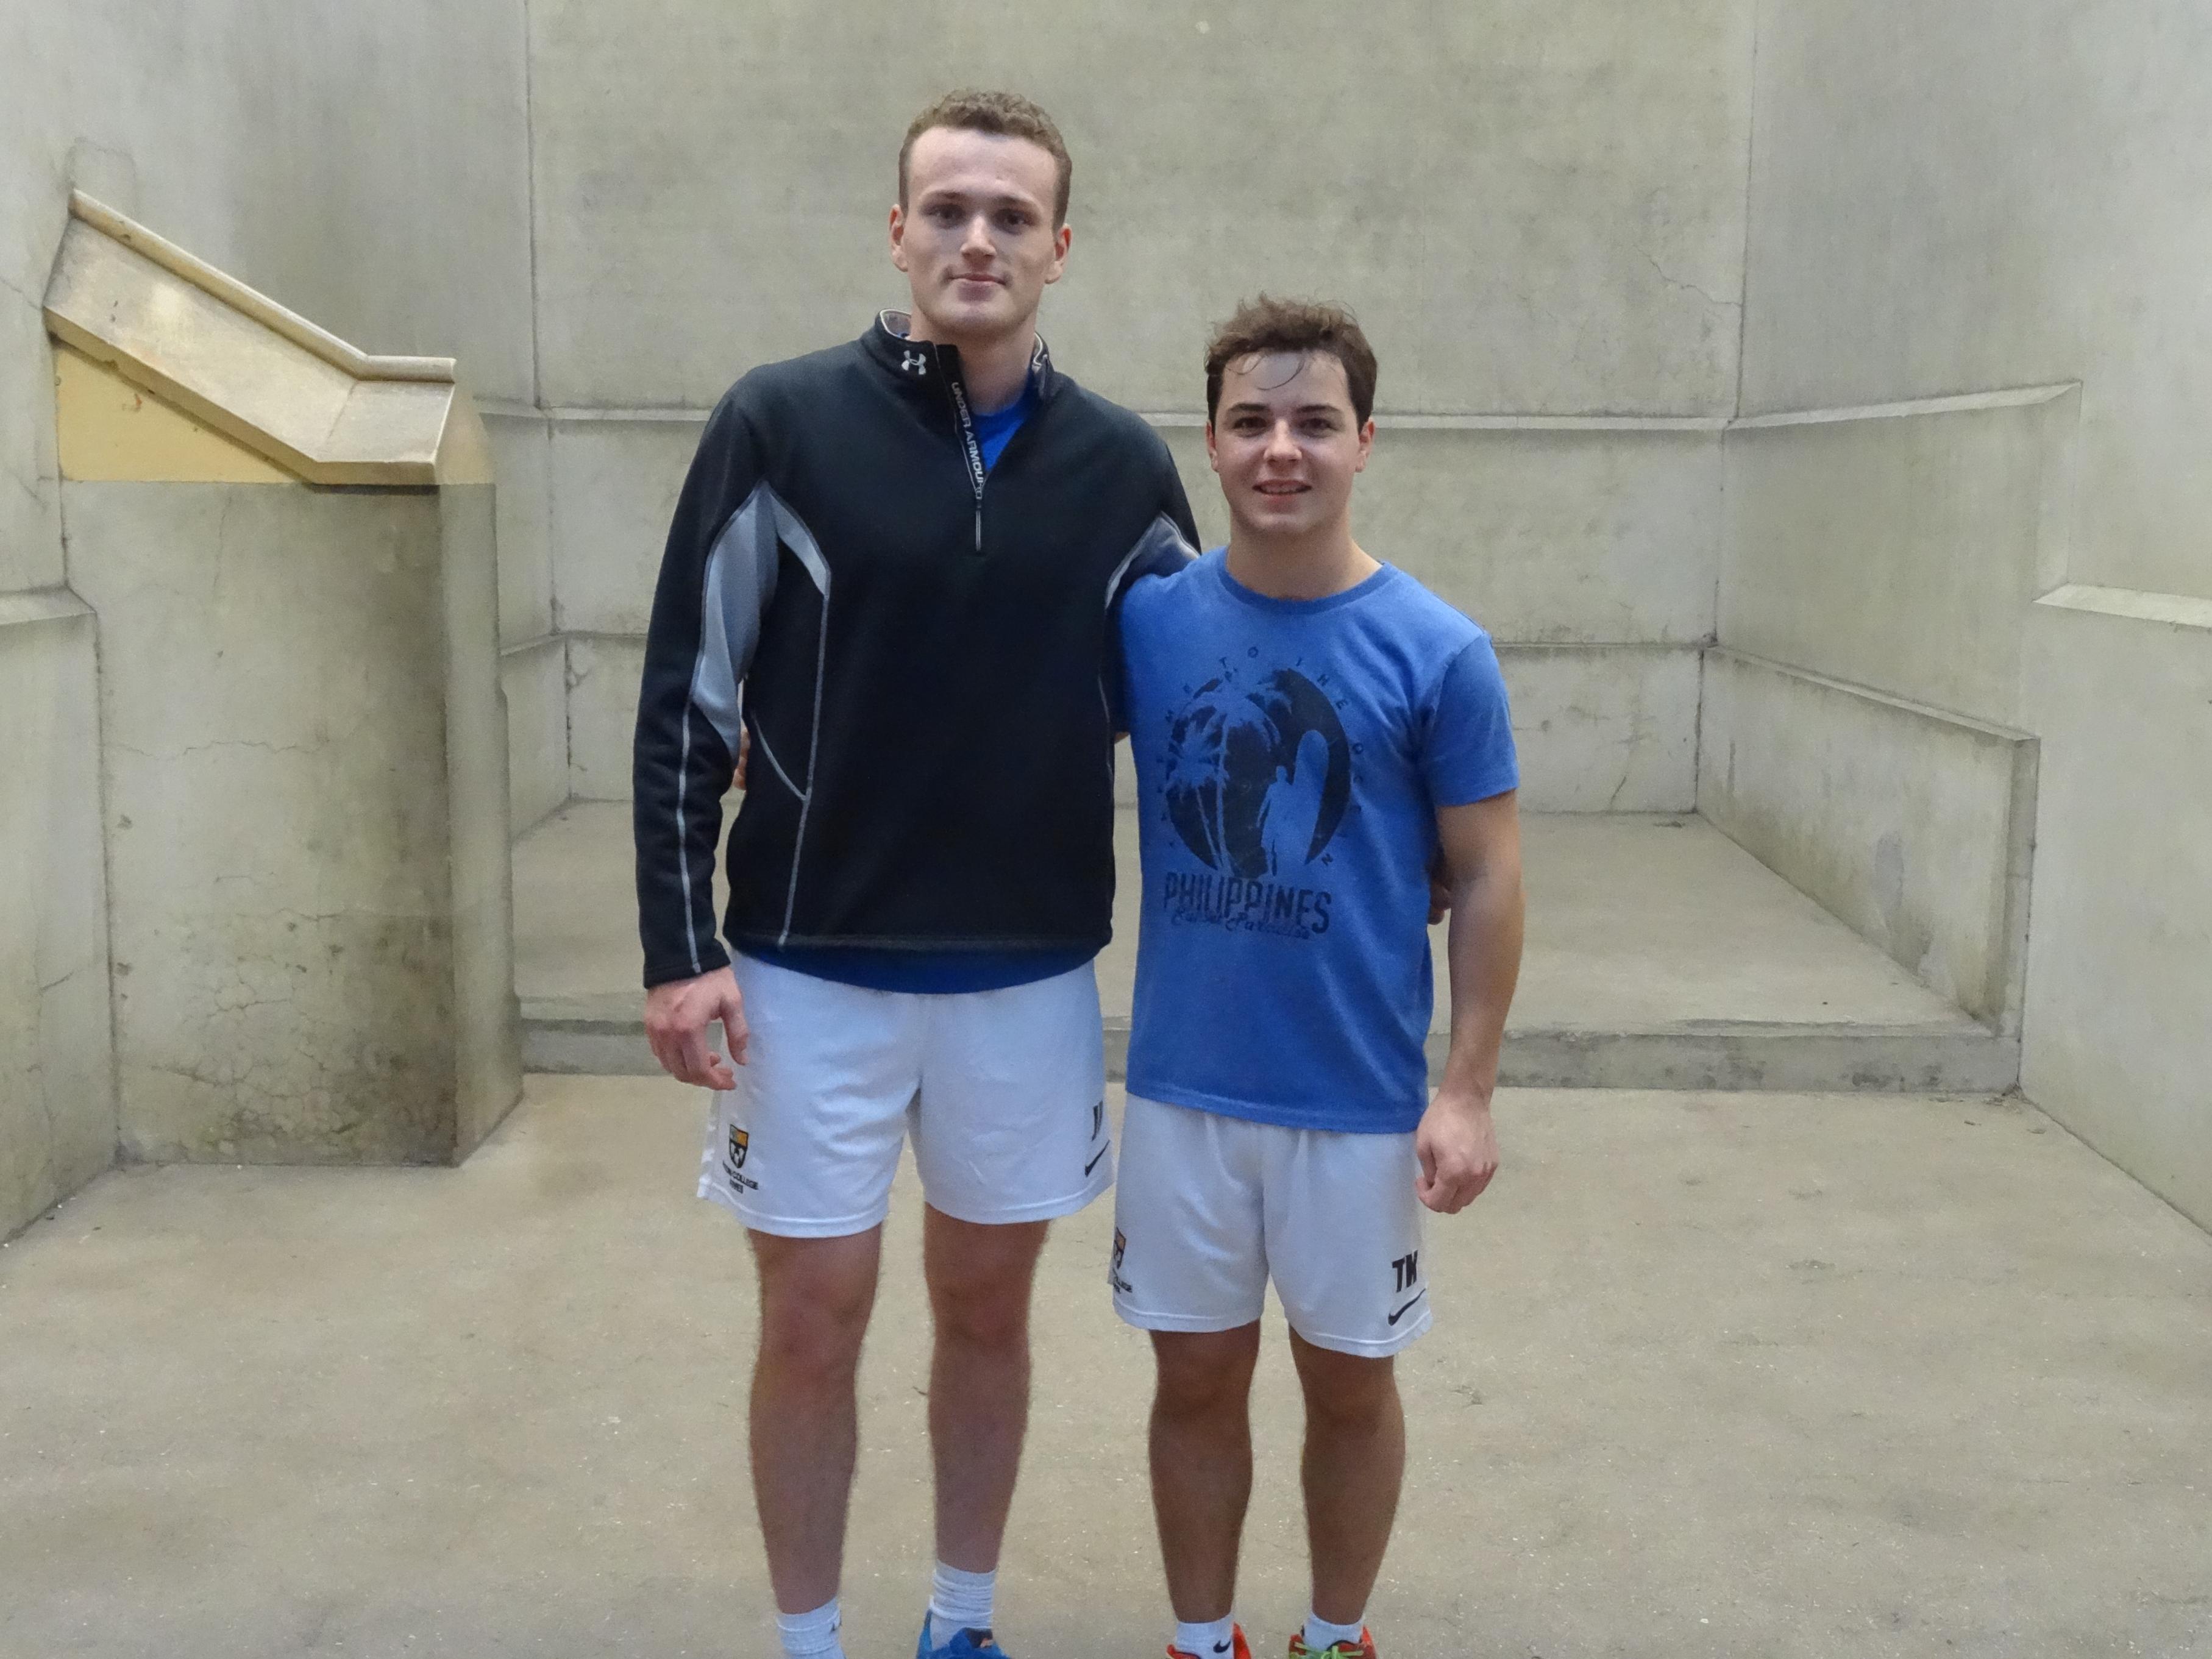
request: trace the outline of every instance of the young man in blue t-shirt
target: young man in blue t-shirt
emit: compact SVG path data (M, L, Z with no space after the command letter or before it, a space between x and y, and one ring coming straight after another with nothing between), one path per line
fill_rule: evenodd
M1353 541L1349 498L1372 445L1375 357L1355 321L1339 308L1264 300L1242 307L1209 347L1207 447L1233 519L1228 546L1130 590L1122 615L1126 708L1140 792L1144 903L1111 1282L1120 1316L1153 1334L1158 1373L1150 1446L1155 1504L1177 1629L1170 1656L1245 1659L1231 1611L1238 1545L1252 1475L1248 1405L1266 1284L1276 1284L1307 1408L1303 1474L1313 1575L1311 1612L1290 1654L1374 1659L1363 1616L1387 1543L1404 1471L1404 1428L1391 1358L1431 1324L1420 1250L1423 1208L1455 1213L1485 1190L1498 1162L1489 1106L1522 941L1516 758L1498 660L1482 629ZM1432 1010L1426 868L1440 852L1450 890L1450 1046L1440 1087L1429 1097L1424 1046Z

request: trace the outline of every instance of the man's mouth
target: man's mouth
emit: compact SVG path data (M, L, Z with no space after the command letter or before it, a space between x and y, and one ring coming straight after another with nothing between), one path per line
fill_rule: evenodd
M966 287L993 287L1004 285L1003 279L988 274L963 272L956 275L953 280L957 286Z
M1255 486L1257 492L1266 495L1287 496L1309 492L1310 485L1294 480L1272 480L1261 482Z

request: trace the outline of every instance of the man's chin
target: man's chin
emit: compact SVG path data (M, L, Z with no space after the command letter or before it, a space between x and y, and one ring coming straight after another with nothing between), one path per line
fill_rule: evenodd
M1034 311L1024 316L1010 295L1003 289L976 301L963 301L948 295L925 309L933 330L954 341L963 339L995 339L1034 322Z

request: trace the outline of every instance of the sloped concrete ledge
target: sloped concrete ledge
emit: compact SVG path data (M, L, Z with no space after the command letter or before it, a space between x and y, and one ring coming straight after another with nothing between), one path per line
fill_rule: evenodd
M2039 598L2035 603L2042 606L2212 632L2212 599L2171 593L2081 584L2066 584Z
M2004 1091L2019 1083L2020 1042L1962 1019L1954 1027L1714 1024L1646 1031L1534 1030L1510 1034L1501 1059L1501 1086L1531 1088L1588 1088L1747 1091L1934 1093ZM1431 1079L1441 1079L1448 1041L1432 1036L1428 1046Z
M417 486L489 480L487 447L471 404L458 389L451 358L380 357L362 352L79 191L43 305L46 326L65 344L301 480L325 485Z
M0 594L0 629L40 624L92 615L90 607L68 588L58 587Z
M1776 411L1735 418L1725 423L1729 430L1742 431L1805 425L1819 425L2025 407L2054 402L2080 390L2080 382L2068 381L1869 404Z

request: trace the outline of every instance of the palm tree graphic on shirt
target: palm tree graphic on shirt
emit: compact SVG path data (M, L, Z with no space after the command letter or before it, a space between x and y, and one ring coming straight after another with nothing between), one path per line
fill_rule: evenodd
M1292 669L1278 669L1247 687L1232 671L1200 687L1170 721L1164 786L1170 819L1191 852L1209 867L1245 878L1289 878L1320 856L1340 824L1351 794L1350 744L1329 699L1313 681Z

